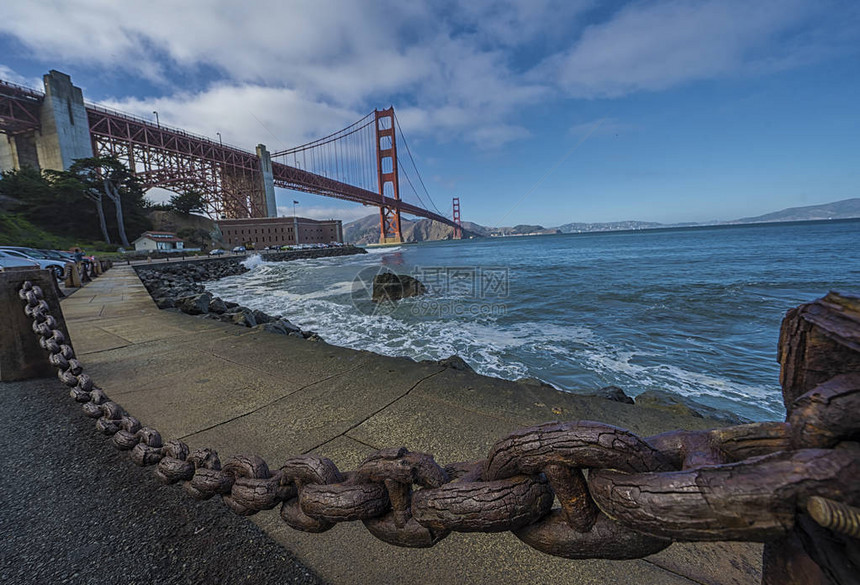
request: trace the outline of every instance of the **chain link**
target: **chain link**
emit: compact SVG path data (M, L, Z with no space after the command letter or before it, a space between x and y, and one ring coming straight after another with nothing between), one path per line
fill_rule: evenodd
M395 546L418 548L431 547L452 532L512 532L523 542L545 553L568 558L632 559L654 554L676 541L742 540L767 541L785 535L809 505L823 525L857 538L857 506L860 502L860 445L850 442L857 437L860 389L842 384L815 390L797 400L804 418L792 418L790 423L759 423L706 431L675 431L643 439L626 430L602 423L586 421L552 422L513 432L495 444L485 460L440 466L431 455L400 448L382 449L372 454L353 472L341 472L331 460L313 455L292 456L273 472L262 458L252 455L233 456L223 466L216 451L207 448L192 450L179 440L164 441L157 430L143 425L107 396L85 372L45 302L42 290L28 281L18 291L35 334L71 395L116 449L128 452L136 466L155 466L156 477L165 484L181 483L188 494L198 500L219 496L236 514L249 515L281 505L280 516L293 529L320 533L340 522L361 520L372 535Z

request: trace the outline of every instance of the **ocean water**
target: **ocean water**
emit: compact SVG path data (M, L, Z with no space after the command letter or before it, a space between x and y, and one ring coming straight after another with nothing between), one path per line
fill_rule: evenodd
M834 290L860 293L860 220L629 232L449 241L373 249L366 255L278 263L249 258L249 273L206 284L208 289L223 298L287 318L303 328L317 331L328 343L418 359L440 359L457 353L480 373L510 379L533 377L574 393L611 385L621 386L631 397L649 389L666 390L756 420L783 419L776 353L780 322L788 309ZM416 276L430 288L427 295L379 306L368 301L368 282L381 270Z

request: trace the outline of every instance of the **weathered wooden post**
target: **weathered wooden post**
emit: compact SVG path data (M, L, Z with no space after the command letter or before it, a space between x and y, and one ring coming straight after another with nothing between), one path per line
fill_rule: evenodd
M78 288L82 286L80 275L80 270L79 263L69 263L67 266L65 282L65 286L69 288Z
M786 420L791 423L793 448L836 448L841 441L857 441L860 437L860 297L831 292L823 298L788 311L781 327L778 356L781 367L780 378L787 415ZM859 530L857 516L840 518L829 527L818 524L827 514L814 515L801 511L796 525L787 536L764 547L763 584L768 585L824 585L860 583L860 540L850 534ZM822 505L820 500L807 505L807 509L815 512L814 505ZM860 502L840 502L836 505L856 505Z
M81 283L86 283L91 281L91 278L89 272L92 268L92 263L89 264L90 268L87 267L87 263L79 263L80 269L80 277Z
M38 336L33 333L31 318L24 313L24 304L18 294L23 282L28 280L42 289L45 301L51 308L58 327L66 337L67 344L72 345L62 313L59 309L59 298L55 277L52 271L33 268L16 269L8 268L0 272L0 381L10 381L53 376L56 372L45 356L45 352L39 345Z

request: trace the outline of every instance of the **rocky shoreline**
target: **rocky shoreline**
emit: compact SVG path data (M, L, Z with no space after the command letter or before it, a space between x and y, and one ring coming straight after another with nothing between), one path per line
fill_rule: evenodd
M251 309L215 296L205 290L205 282L241 274L250 270L241 263L246 257L192 259L172 263L139 265L134 267L139 277L159 309L175 309L190 315L196 315L259 330L316 341L320 339L315 332L303 330L282 316L273 316L258 310ZM303 259L350 255L367 253L363 248L352 246L344 247L261 253L262 258L267 261L289 261Z
M138 275L158 307L162 309L173 309L189 314L231 323L253 329L320 342L321 338L316 332L304 330L284 317L270 315L214 296L205 290L205 282L240 274L249 271L241 262L247 257L230 257L190 260L160 264L134 266ZM527 386L540 386L577 395L590 396L678 415L709 419L729 424L741 424L752 422L731 412L712 408L685 397L663 391L649 390L633 398L614 385L594 390L576 391L557 388L535 378L524 378L515 382ZM335 248L268 253L260 254L267 261L285 261L366 253L363 248L351 246ZM457 355L439 360L423 360L422 363L432 363L456 370L475 371Z

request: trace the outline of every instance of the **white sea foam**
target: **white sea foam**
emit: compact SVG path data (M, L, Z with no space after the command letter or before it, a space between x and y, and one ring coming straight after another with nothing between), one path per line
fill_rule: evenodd
M368 254L383 254L396 252L401 251L402 248L399 246L389 247L385 246L381 247L374 247L365 248Z
M241 264L250 270L251 270L265 263L260 254L253 254L241 262Z
M600 328L601 322L567 319L551 319L531 313L532 320L516 321L512 316L416 317L409 312L420 302L410 298L400 302L401 311L392 315L365 315L352 305L353 276L366 266L380 266L381 254L397 252L400 248L374 248L364 255L267 263L255 255L245 261L251 272L206 284L215 295L273 315L283 315L303 328L316 331L330 343L390 355L404 355L417 359L440 359L456 353L480 373L510 379L529 377L541 378L559 387L577 388L617 384L633 395L648 389L663 389L693 398L716 399L737 405L736 412L748 405L780 416L781 406L772 386L735 381L718 370L696 371L702 363L721 356L708 338L687 334L686 348L637 341L614 330L612 342ZM431 298L441 302L465 301L464 295L455 292ZM517 310L517 298L508 303ZM700 357L692 361L687 351Z

